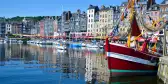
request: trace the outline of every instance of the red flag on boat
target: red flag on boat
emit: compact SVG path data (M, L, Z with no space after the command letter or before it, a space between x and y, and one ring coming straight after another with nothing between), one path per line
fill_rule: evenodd
M122 22L124 19L124 13L122 13L121 20Z
M134 14L131 26L132 31L131 32L131 36L138 36L142 33L141 32L138 26L135 15Z
M107 36L106 40L105 44L106 42L105 47L106 45L105 49L108 53L109 51L109 41Z

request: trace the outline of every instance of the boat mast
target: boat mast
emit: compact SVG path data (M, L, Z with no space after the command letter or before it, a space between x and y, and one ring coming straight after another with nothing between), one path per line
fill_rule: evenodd
M166 27L162 30L164 31L163 44L163 56L166 56L167 55L167 51L166 42Z
M62 15L61 28L61 38L62 40L63 33L62 29L63 31L63 4L62 6Z

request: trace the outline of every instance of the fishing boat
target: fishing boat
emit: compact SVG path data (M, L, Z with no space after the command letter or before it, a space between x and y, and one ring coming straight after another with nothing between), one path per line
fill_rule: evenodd
M142 37L142 35L138 25L137 19L138 13L137 14L134 6L135 2L135 0L128 0L128 5L126 9L122 15L121 14L120 21L122 21L126 12L125 11L129 9L132 11L130 13L131 17L129 18L130 24L130 31L128 34L127 40L127 44L126 45L115 43L111 43L108 38L113 39L114 35L113 36L109 36L106 38L105 45L105 49L108 63L108 67L113 77L114 76L124 76L141 75L155 75L157 72L157 63L160 55L149 52L148 45L148 44L150 41L150 39L149 38L145 38L143 44L142 43L142 48L140 51L137 47L137 39L140 37ZM115 29L119 27L118 26L113 29L113 33L117 30ZM156 52L154 49L153 52Z
M99 48L99 46L93 43L89 44L86 44L86 47L89 48Z
M90 43L86 44L86 47L89 48L99 48L99 46L97 44L96 40L94 40Z
M82 47L86 47L86 43L82 43L82 45L81 43Z

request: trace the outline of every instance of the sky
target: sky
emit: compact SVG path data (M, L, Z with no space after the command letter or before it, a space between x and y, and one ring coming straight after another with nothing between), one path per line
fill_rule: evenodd
M0 7L0 17L7 17L24 16L57 16L61 15L62 11L66 11L70 10L70 11L74 12L78 9L81 9L81 11L86 11L88 7L90 4L94 5L98 5L100 7L102 5L108 6L111 5L119 5L124 1L128 1L126 0L1 0ZM156 0L157 3L160 3L164 0Z

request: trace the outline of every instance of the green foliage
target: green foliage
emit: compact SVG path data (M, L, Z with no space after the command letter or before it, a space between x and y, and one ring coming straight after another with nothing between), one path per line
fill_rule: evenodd
M40 20L44 19L45 16L36 16L32 17L34 16L29 16L25 17L15 16L17 17L7 18L6 17L6 21L16 21L21 22L24 18L31 19L36 22L40 21ZM50 16L54 18L56 17L54 16Z
M29 38L24 38L22 39L23 43L23 44L27 44L27 41L32 40Z

